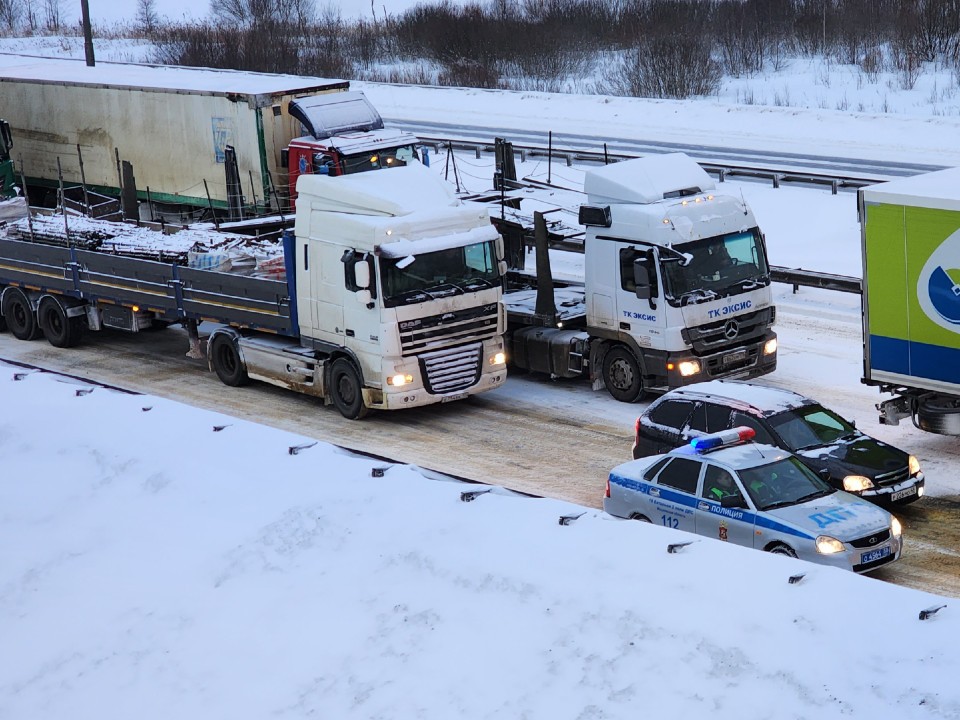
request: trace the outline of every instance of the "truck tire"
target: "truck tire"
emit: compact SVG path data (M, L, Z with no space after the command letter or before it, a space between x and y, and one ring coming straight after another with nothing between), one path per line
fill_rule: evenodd
M334 361L331 370L331 379L330 392L333 402L337 409L345 418L353 420L360 419L367 415L369 410L363 402L362 387L359 375L351 361L341 357Z
M9 288L4 298L3 311L3 317L11 333L18 339L28 341L37 339L41 332L36 316L26 295L19 288Z
M82 318L78 317L72 318L68 317L65 308L55 298L46 297L41 300L37 314L38 322L43 334L50 344L55 347L64 348L74 347L79 343L83 331Z
M915 418L916 426L925 431L945 435L960 435L960 401L954 398L938 395L931 398L921 398L917 404Z
M642 374L638 362L630 350L620 345L609 350L604 357L602 370L604 382L611 395L618 401L629 403L634 403L640 399L644 391Z
M235 343L231 338L224 335L219 335L213 341L210 352L210 357L214 370L221 381L225 384L232 387L240 387L249 384L249 377L238 349Z

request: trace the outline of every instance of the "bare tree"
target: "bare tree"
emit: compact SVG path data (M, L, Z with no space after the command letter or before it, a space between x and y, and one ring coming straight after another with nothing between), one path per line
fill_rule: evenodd
M63 0L43 0L43 9L45 28L52 32L59 32L63 22Z
M152 36L155 32L160 21L156 6L156 0L137 0L137 10L136 21L139 28L145 35Z
M22 19L24 11L22 0L0 0L0 23L8 30L14 30L18 28Z

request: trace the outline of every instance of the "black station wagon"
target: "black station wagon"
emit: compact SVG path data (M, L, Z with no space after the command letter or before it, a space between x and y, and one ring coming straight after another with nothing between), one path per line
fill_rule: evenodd
M924 476L915 457L857 430L853 424L810 398L790 391L737 381L710 381L668 392L652 403L637 421L633 458L664 453L686 443L698 435L717 432L739 426L747 426L756 430L756 442L774 445L793 452L802 462L836 488L845 490L881 505L902 505L918 500L924 493Z

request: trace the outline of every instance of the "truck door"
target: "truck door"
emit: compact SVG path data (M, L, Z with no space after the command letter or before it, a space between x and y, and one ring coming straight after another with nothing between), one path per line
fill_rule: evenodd
M666 327L666 304L662 298L661 285L657 268L658 262L654 251L629 245L618 244L613 271L617 279L615 290L615 311L617 319L617 329L632 336L640 347L663 348L665 340L662 334Z
M343 267L341 260L344 247L314 240L309 241L309 255L306 259L310 283L308 288L298 288L298 297L307 296L309 308L310 330L306 329L302 303L301 306L301 331L303 335L343 346L344 331L343 312L345 300L355 302L353 297L345 298Z
M354 251L343 255L344 281L348 293L344 300L343 315L344 339L346 346L353 350L361 360L365 383L372 381L378 382L381 373L380 360L380 333L378 290L377 276L373 254ZM356 282L356 267L362 264L366 266L370 282L362 289ZM369 292L369 300L363 303L356 293L365 289Z

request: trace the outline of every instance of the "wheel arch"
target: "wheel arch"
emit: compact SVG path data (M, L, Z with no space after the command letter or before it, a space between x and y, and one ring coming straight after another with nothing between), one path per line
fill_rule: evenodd
M590 352L590 378L592 382L603 382L602 366L605 357L613 348L623 347L633 355L637 362L641 375L646 380L649 376L646 359L640 347L632 336L618 332L616 337L602 337L591 341Z
M328 405L330 401L330 393L325 391L330 388L332 368L335 361L342 358L347 359L353 366L360 380L361 388L367 387L362 367L358 357L353 351L347 348L337 348L330 351L324 362L324 382L326 401Z
M40 302L41 293L29 290L16 285L8 285L0 289L0 315L4 312L10 297L13 297L15 293L20 293L26 298L35 314Z
M212 351L214 342L219 338L224 337L228 339L234 346L237 352L243 367L246 368L246 362L240 341L243 336L236 328L226 326L215 329L207 338L206 353L208 361L208 368L211 372L215 371Z

